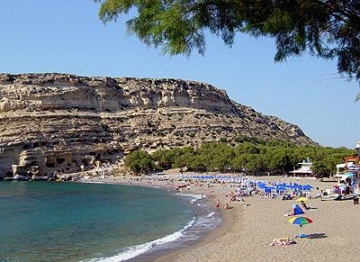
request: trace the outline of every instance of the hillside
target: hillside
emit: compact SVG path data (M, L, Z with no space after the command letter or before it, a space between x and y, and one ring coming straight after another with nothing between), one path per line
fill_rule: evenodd
M171 79L153 79L86 77L65 74L47 73L45 74L22 74L18 75L0 74L0 176L29 173L46 174L79 172L81 164L87 169L91 169L95 166L122 161L125 154L135 149L154 150L185 146L198 146L203 142L225 140L236 145L237 138L245 136L263 139L277 139L291 141L299 145L318 145L307 137L297 125L288 123L276 117L263 115L249 107L230 100L225 91L204 83Z

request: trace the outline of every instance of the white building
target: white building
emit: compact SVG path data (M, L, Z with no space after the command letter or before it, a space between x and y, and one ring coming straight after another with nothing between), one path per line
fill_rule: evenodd
M313 177L314 175L313 170L312 172L312 167L313 163L309 159L302 161L304 162L298 163L299 167L299 169L295 169L295 170L288 172L295 177Z

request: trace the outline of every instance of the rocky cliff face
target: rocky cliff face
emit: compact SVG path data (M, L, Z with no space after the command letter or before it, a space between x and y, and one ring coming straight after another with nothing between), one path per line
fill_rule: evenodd
M18 75L0 74L0 176L33 172L42 175L56 172L67 173L79 171L82 165L85 170L92 168L97 164L113 163L122 160L125 154L135 149L155 150L161 148L170 148L182 146L199 146L202 142L226 140L236 144L236 138L243 136L255 137L263 139L273 138L292 141L300 145L317 144L302 132L298 126L284 122L278 118L263 115L248 107L230 100L225 91L203 83L171 79L147 79L92 77L82 77L73 75L49 73L50 74L24 74Z

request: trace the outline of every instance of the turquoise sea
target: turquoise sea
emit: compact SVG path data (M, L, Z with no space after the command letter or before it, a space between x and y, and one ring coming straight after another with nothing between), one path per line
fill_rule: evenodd
M141 259L146 262L151 257L168 252L175 248L189 245L220 224L220 219L211 207L198 195L178 195L174 192L156 188L107 184L75 183L0 181L0 261L120 261Z

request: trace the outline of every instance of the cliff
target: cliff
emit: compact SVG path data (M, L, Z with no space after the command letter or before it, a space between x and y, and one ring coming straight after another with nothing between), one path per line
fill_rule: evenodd
M22 74L18 75L0 74L0 177L31 173L41 175L49 175L55 172L64 173L79 172L81 165L86 170L98 165L108 164L123 160L124 155L135 149L154 150L185 146L199 146L202 142L226 140L236 144L236 138L244 136L266 139L273 138L295 142L299 145L317 144L306 136L298 126L285 122L278 118L264 115L247 106L242 105L230 100L225 91L204 83L171 79L146 79L95 77L85 77L65 74L47 73L45 74Z

